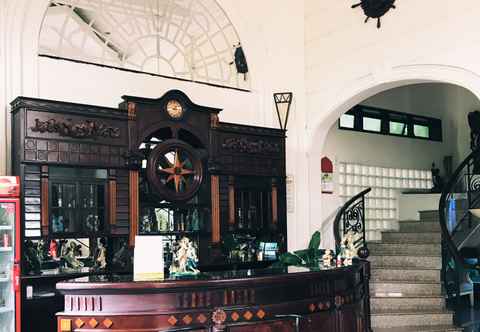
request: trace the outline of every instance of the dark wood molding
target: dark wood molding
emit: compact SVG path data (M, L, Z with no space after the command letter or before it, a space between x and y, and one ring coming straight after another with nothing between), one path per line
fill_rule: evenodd
M278 223L278 190L277 183L274 179L272 182L271 194L272 206L272 223L274 227L276 227Z
M219 243L221 240L220 211L220 207L219 186L219 176L213 175L211 177L211 213L212 243Z
M129 244L132 248L135 244L135 237L138 233L139 206L139 172L136 170L130 170L129 173L129 207L130 227L129 240Z
M41 231L42 235L47 236L49 235L49 167L43 164L41 167L41 227Z
M235 179L233 176L229 176L228 179L228 219L229 229L234 229L235 225Z
M110 227L114 226L116 225L117 203L117 175L115 170L110 168L109 172L108 187L108 215Z

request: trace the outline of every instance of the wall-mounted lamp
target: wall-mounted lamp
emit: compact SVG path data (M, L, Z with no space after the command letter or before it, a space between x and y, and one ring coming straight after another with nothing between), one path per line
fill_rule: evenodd
M292 102L293 94L292 92L284 92L280 93L273 93L276 109L277 114L279 121L280 127L282 130L286 130L289 115L290 107Z

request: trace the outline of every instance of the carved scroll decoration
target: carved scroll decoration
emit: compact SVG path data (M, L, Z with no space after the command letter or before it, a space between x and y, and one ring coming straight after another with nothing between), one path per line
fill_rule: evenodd
M228 138L223 141L222 148L236 152L245 153L261 154L270 153L281 153L281 148L280 144L276 143L269 142L261 139L253 141L246 138Z
M44 121L35 118L35 125L29 128L34 132L47 133L57 133L61 136L76 138L120 138L120 128L109 126L105 124L90 120L86 120L81 122L75 123L70 119L63 121L59 121L55 119L51 119Z

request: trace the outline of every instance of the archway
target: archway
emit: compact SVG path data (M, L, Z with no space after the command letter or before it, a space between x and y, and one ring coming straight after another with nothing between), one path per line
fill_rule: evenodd
M480 95L480 78L474 73L457 67L438 65L418 65L416 66L400 66L393 69L387 74L380 78L371 76L362 78L350 83L340 91L334 91L326 97L322 96L323 100L326 100L321 111L317 113L312 121L314 129L310 132L309 143L307 148L309 175L309 211L310 215L309 234L320 228L323 234L323 245L330 248L333 243L333 235L331 231L332 217L319 202L322 202L325 198L320 191L321 175L319 171L320 167L320 161L328 131L341 115L360 102L383 91L412 84L425 83L447 83L459 86L471 92L478 99ZM316 219L312 216L322 216ZM313 104L312 99L309 104Z

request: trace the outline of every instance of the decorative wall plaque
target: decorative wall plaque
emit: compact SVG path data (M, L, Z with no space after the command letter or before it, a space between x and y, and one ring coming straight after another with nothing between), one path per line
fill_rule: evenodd
M281 148L280 144L269 142L261 139L257 140L250 140L246 138L226 138L221 146L225 149L240 153L255 153L259 154L272 153L281 153Z
M109 126L108 125L91 120L86 120L75 123L70 119L63 121L59 121L55 119L51 119L44 121L35 118L35 125L30 128L33 132L47 133L57 133L61 136L76 138L120 138L120 128Z

